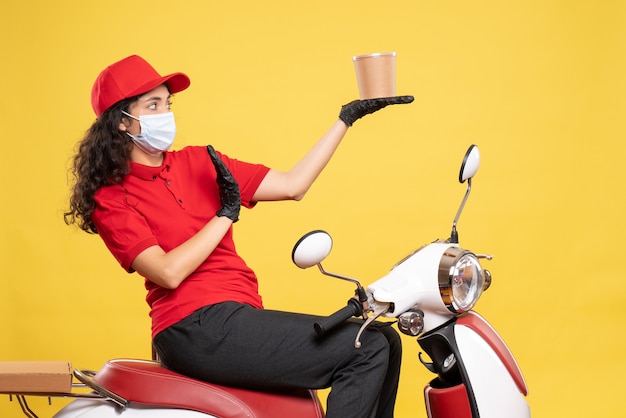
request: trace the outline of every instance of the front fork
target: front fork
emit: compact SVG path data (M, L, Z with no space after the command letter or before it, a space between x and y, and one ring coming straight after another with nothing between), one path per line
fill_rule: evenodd
M457 318L453 318L442 326L420 336L417 341L422 348L430 358L431 362L425 361L420 353L419 358L423 365L431 372L437 375L426 387L424 392L428 418L479 418L477 403L456 342L454 330Z

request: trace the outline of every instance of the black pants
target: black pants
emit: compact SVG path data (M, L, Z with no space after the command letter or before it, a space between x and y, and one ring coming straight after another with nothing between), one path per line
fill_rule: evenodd
M158 334L153 342L164 366L187 376L219 384L257 390L270 390L294 388L320 389L331 387L327 402L326 418L392 418L399 378L401 355L401 342L398 334L389 325L377 324L364 332L361 339L362 348L354 349L355 337L362 321L349 321L321 338L316 335L313 326L318 317L307 315L259 309L244 304L227 302L203 308Z

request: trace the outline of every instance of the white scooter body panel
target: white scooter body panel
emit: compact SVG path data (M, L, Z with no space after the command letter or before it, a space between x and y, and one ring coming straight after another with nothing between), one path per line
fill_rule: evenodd
M386 275L368 286L367 291L372 294L376 301L393 303L395 310L384 315L388 317L395 317L413 308L420 309L427 313L424 318L424 333L444 323L454 316L443 303L438 286L437 280L424 280L423 278L438 277L439 263L445 251L455 244L435 242L424 247L409 256L397 265Z
M53 418L217 418L212 415L190 410L146 406L146 405L133 404L132 407L122 408L109 401L93 399L77 399L66 406L53 416Z
M458 348L473 391L481 418L502 418L505 410L507 418L530 418L530 409L524 395L520 389L525 390L525 382L516 382L514 378L522 375L516 363L512 364L505 364L490 344L485 339L472 329L460 324L455 324L455 336Z

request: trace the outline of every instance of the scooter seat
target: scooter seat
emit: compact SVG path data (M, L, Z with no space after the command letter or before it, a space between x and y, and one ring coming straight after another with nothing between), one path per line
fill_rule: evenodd
M202 412L222 418L275 418L279 416L305 418L323 418L325 415L317 395L311 390L298 390L287 392L260 392L223 386L196 380L179 374L165 368L155 361L127 359L109 360L93 378L95 383L129 401L149 405L188 409Z

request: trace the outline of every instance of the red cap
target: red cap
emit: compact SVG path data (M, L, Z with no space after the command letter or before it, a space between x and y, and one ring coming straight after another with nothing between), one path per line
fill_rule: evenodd
M98 117L110 107L121 100L140 95L166 83L171 94L184 90L191 84L188 76L180 72L161 77L154 68L141 57L134 55L123 59L109 66L100 73L93 86L91 94L91 103L94 111Z

